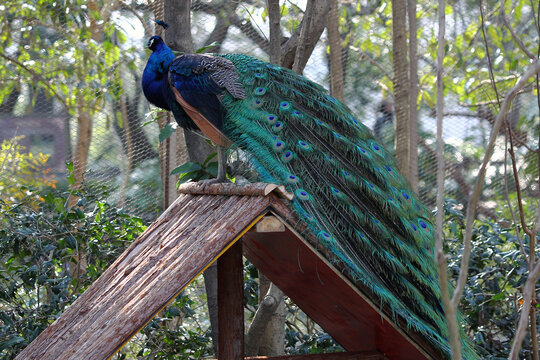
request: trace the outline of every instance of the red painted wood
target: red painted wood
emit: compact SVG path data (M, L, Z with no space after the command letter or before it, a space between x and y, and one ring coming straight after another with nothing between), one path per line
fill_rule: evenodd
M249 232L244 237L244 255L317 323L348 351L378 351L385 354L390 359L407 360L430 359L412 344L412 340L399 331L388 321L383 318L343 277L338 275L334 268L319 258L305 242L288 229L282 233L261 233ZM433 358L439 358L435 354Z
M242 241L238 241L232 246L218 259L218 327L219 331L218 352L218 358L221 360L244 360L244 328L243 305L244 300L243 285Z

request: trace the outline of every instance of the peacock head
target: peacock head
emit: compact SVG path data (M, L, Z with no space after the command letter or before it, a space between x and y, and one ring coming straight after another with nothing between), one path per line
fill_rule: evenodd
M156 35L154 36L152 36L148 41L147 46L150 50L155 51L158 46L158 45L163 44L163 41L161 37Z

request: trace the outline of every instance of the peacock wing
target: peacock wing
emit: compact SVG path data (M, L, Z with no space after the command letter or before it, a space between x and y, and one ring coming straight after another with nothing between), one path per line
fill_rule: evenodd
M170 65L168 77L170 88L176 101L204 134L208 136L214 143L225 147L230 146L231 141L221 132L224 110L219 99L225 90L234 97L239 98L246 97L241 84L237 81L238 77L233 64L225 58L198 54L184 54L176 57Z

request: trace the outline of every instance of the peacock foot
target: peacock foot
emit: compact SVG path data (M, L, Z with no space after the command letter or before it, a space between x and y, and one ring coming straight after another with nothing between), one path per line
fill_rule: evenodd
M199 180L197 183L198 187L199 187L204 190L205 189L209 186L216 184L227 183L231 183L231 181L229 179L225 178L218 178L220 177L216 178L202 180Z

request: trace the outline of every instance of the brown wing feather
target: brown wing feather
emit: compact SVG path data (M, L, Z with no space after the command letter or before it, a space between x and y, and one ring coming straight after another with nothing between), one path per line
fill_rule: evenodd
M175 87L171 86L171 88L175 96L177 102L181 105L184 110L202 132L216 144L223 147L229 147L232 143L228 138L201 113L187 102L183 98L179 92Z

